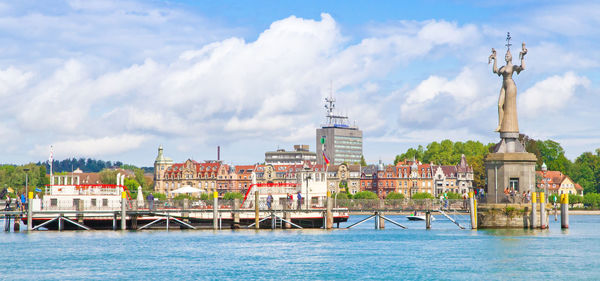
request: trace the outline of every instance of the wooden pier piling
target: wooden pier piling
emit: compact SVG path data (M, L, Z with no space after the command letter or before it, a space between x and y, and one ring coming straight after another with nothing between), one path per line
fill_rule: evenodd
M545 229L547 228L546 221L546 211L545 196L544 192L540 192L539 194L540 208L540 227L541 229Z
M531 214L531 228L533 229L537 227L537 213L536 209L537 201L537 194L536 192L532 192L532 200L531 207L532 205Z

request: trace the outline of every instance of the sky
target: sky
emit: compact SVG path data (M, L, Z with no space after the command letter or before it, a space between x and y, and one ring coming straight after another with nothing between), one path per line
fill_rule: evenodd
M600 4L587 1L488 1L236 1L172 1L54 0L42 1L0 1L0 163L20 164L47 160L53 145L55 159L87 157L129 163L140 166L152 166L159 144L174 161L216 159L217 146L221 147L221 160L231 164L250 164L264 161L264 152L281 148L291 150L294 144L309 144L314 151L316 130L325 120L324 98L333 92L338 110L364 131L363 151L367 162L389 162L409 148L440 140L497 142L497 101L502 82L487 62L494 47L503 66L507 31L512 34L513 63L517 64L521 42L527 42L526 69L515 77L520 131L532 138L558 140L572 161L583 152L600 148L600 123L597 116L600 100Z

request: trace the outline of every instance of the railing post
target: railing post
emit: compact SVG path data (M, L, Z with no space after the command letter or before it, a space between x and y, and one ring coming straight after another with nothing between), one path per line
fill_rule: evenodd
M213 229L216 230L218 229L218 192L216 191L214 192L213 193Z
M532 198L531 207L532 205L531 212L531 228L533 229L537 228L538 223L537 222L537 192L532 192Z
M326 204L326 229L332 229L333 227L333 220L332 207L332 203L331 192L329 191L327 191Z
M569 213L568 198L568 194L561 194L561 228L564 229L568 229L569 227L569 216L568 211Z
M33 226L32 225L32 206L33 192L29 192L28 195L27 219L27 230L28 232L32 231Z
M539 194L540 204L540 227L541 229L545 229L547 228L546 221L546 211L545 196L544 192L540 192Z
M255 192L255 229L259 229L260 228L259 221L259 193L257 189Z
M426 229L431 229L431 215L430 211L427 211L426 214Z
M127 204L126 193L124 190L121 195L122 195L121 206L121 230L126 230L126 206Z

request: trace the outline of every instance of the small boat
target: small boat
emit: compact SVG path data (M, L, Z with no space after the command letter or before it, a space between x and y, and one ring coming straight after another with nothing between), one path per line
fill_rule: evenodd
M425 221L425 215L423 215L417 214L419 215L414 215L406 216L407 219L411 221ZM435 221L435 217L433 216L431 216L431 221Z

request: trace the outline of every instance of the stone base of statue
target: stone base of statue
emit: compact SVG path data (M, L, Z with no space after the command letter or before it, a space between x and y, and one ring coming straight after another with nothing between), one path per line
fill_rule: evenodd
M526 151L522 144L518 141L519 133L500 133L501 140L495 147L494 153L488 154L485 159L485 166L487 178L487 186L485 202L490 203L521 203L523 199L522 196L523 192L535 192L535 168L537 159L535 155ZM507 187L510 190L509 195L504 194Z

